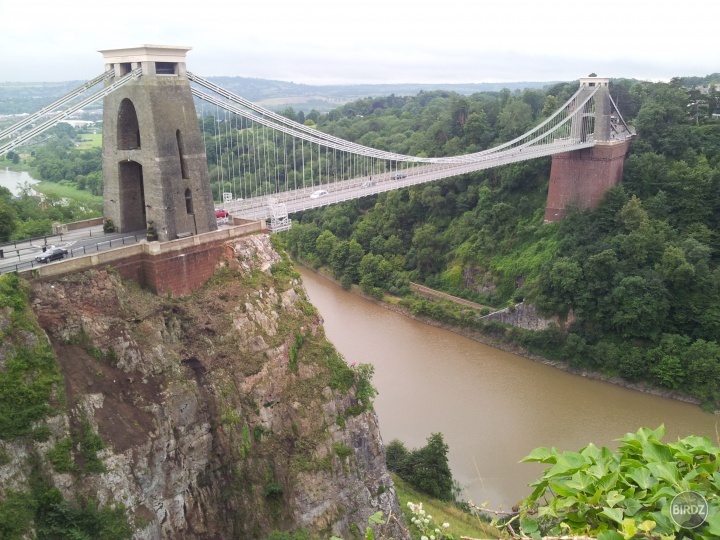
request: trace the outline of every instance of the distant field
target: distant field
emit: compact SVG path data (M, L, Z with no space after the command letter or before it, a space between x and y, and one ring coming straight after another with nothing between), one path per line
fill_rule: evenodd
M43 181L31 187L37 191L45 194L62 198L70 199L94 208L101 208L103 199L101 196L94 196L88 191L82 190L78 190L72 187L51 182Z
M101 132L96 134L80 134L77 138L80 142L77 143L77 148L81 149L85 149L97 147L102 147L102 136Z

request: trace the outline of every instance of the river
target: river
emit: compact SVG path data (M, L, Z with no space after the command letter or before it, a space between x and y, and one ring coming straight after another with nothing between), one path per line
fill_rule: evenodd
M449 448L449 461L454 477L464 488L463 497L479 505L487 500L489 508L508 508L532 492L526 485L539 476L545 465L517 463L537 446L545 446L576 451L590 443L616 448L614 440L641 427L655 428L664 423L667 430L666 442L691 434L707 436L717 442L716 427L720 417L702 411L698 406L647 394L575 375L484 345L448 331L429 326L399 314L344 290L330 281L304 268L300 269L309 298L323 317L327 336L348 362L369 362L375 366L374 384L379 392L375 404L384 443L398 438L410 449L424 446L430 433L441 432Z
M26 183L26 182L32 185L39 182L33 178L25 171L20 172L12 171L8 169L4 169L0 171L0 186L7 188L15 195L19 195L22 184Z

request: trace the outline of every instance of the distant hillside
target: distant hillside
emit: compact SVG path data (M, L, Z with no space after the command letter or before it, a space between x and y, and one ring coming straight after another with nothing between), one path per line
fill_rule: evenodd
M374 96L397 95L414 95L422 91L445 90L467 95L479 92L498 91L506 88L512 91L527 88L542 88L555 82L476 83L472 84L422 84L418 83L396 84L322 85L309 85L290 82L240 77L207 77L210 81L249 100L273 110L279 110L292 106L295 110L308 112L313 109L322 112L326 112L355 99ZM68 81L64 82L35 82L31 83L15 82L0 82L0 115L30 113L35 111L80 86L85 81Z
M290 82L240 77L208 77L209 80L232 92L271 109L281 109L290 106L297 110L309 111L314 108L320 112L325 112L341 105L359 98L394 95L415 95L422 91L446 90L466 95L481 92L499 91L506 88L512 91L527 88L541 89L556 82L467 83L463 84L439 83L435 84L419 83L387 84L327 85L309 85Z

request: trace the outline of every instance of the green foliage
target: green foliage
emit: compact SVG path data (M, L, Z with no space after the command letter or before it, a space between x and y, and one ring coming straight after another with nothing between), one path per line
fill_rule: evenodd
M410 472L407 467L409 460L408 460L410 453L402 442L397 439L393 439L385 448L386 465L389 471L397 474L401 477L406 479L410 476Z
M430 497L412 488L407 481L391 473L400 505L405 518L405 523L411 525L413 517L418 517L420 506L426 512L425 519L429 515L428 521L435 524L432 533L437 534L434 529L439 529L443 534L450 535L454 538L500 538L500 532L489 524L489 521L476 514L471 513L458 503L444 502ZM411 534L414 539L422 535ZM419 533L416 527L411 533ZM448 527L443 526L447 523Z
M51 141L36 150L32 163L35 168L33 174L42 180L48 180L43 175L48 174L53 176L53 182L65 182L71 185L43 182L32 187L27 183L21 186L19 198L4 197L4 192L0 192L0 241L5 241L39 237L45 235L52 234L52 222L67 223L101 215L102 197L87 197L80 201L77 197L79 185L74 183L73 172L89 170L99 183L96 195L102 195L101 160L99 149L95 149L87 161L72 149L72 142ZM56 153L63 154L73 161L72 171L63 169L64 165L54 157ZM46 197L42 201L34 193L34 188L44 193ZM64 180L65 175L71 175L73 180Z
M93 499L81 499L74 505L65 500L60 491L50 486L49 481L39 470L37 457L33 457L29 492L5 491L0 499L0 537L9 540L28 538L29 530L34 529L34 537L58 539L62 538L89 540L94 539L127 540L132 537L133 531L127 519L124 506L120 504L100 508Z
M69 473L76 472L77 468L74 463L72 457L72 452L73 442L71 438L67 437L56 442L54 448L47 452L47 457L56 472L61 473Z
M373 399L377 394L377 390L372 383L372 378L374 374L374 367L372 364L362 363L355 367L357 386L356 396L361 405L367 410L371 410Z
M720 486L720 449L705 437L690 436L672 443L662 443L666 431L662 426L655 430L642 428L619 439L620 444L617 453L605 448L599 449L591 444L577 452L561 452L557 449L537 448L522 461L549 464L542 477L531 484L534 493L520 503L520 513L513 521L519 521L521 532L535 539L542 535L585 534L604 539L643 537L672 538L681 533L681 527L670 518L669 503L677 494L693 490L706 498L710 511L707 522L696 529L682 529L683 539L713 538L720 530L720 513L718 509Z
M266 484L264 488L264 494L265 498L274 500L278 500L282 498L283 492L283 486L276 482L271 482Z
M34 502L29 494L15 491L6 491L0 501L0 538L11 540L19 540L26 538L26 534L31 526L34 515Z
M720 334L720 165L720 124L688 114L698 96L675 81L670 84L615 80L611 84L625 119L636 124L639 135L633 142L622 185L608 191L595 211L571 211L561 223L543 225L550 160L533 160L375 196L331 208L303 213L286 234L290 251L312 264L328 266L346 289L356 282L365 293L380 298L387 292L407 297L401 303L417 314L490 333L578 367L599 370L677 390L700 398L710 406L720 406L719 377L697 378L699 364L712 375L719 368L713 352ZM387 150L420 155L447 155L480 150L504 141L553 112L573 91L572 85L559 84L543 92L480 94L468 97L430 92L413 97L380 99L381 107L362 99L318 120L317 129ZM536 336L477 321L475 315L455 306L407 298L410 280L488 305L502 306L523 301L536 305L545 314L574 319L568 338L547 332ZM672 354L660 354L661 343L672 334L691 338ZM720 107L717 96L705 96L709 107ZM692 360L692 349L703 350L703 360Z
M251 443L250 432L248 426L244 425L241 432L241 458L246 459L250 451L251 447Z
M94 500L82 500L78 506L73 506L64 499L58 490L50 489L41 496L36 513L35 527L38 538L68 538L89 539L100 538L110 540L124 540L132 537L133 532L127 521L124 505L117 505L113 508L107 507L100 509Z
M297 357L299 351L303 344L305 336L297 331L294 335L294 339L289 348L289 360L288 369L292 372L296 372L298 368Z
M5 449L1 448L0 449L0 467L5 465L11 462L12 461L12 457Z
M72 437L68 437L58 440L53 448L47 453L47 457L56 472L63 473L101 473L107 470L96 454L106 446L99 435L95 433L91 424L87 419L83 419L80 424L80 429L72 433ZM80 466L75 463L73 449L77 450L77 456Z
M442 433L433 433L427 440L427 445L421 448L409 451L405 447L403 443L397 440L391 441L386 450L386 461L389 470L397 474L417 490L430 496L443 501L451 501L455 499L453 488L453 481L447 458L449 448L444 442Z
M104 465L97 455L98 451L104 449L105 445L101 438L94 430L91 424L87 419L83 418L78 438L79 454L82 460L85 471L89 473L101 473L107 471Z
M311 540L311 537L307 530L300 529L292 532L274 531L264 538L264 540Z
M52 410L51 401L53 389L62 379L49 344L31 316L26 303L26 294L16 274L5 274L0 277L0 308L11 308L11 326L5 329L9 336L6 342L9 346L4 368L0 372L0 438L8 440L30 433L34 423L41 419Z
M340 461L343 461L351 455L353 450L346 445L342 443L333 443L333 451L336 455Z

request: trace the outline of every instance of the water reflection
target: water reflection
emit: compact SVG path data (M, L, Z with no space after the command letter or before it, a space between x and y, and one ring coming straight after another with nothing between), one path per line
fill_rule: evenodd
M32 184L38 183L38 181L31 177L30 174L24 171L21 172L11 171L7 168L0 171L0 186L7 188L16 196L20 194L20 190L25 183Z

